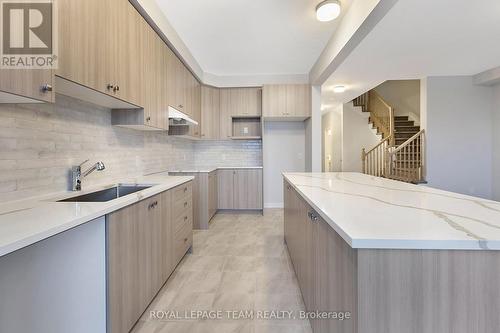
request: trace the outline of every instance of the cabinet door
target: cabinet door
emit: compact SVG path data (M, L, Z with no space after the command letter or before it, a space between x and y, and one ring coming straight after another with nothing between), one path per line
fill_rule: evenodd
M243 169L234 171L235 178L234 179L234 209L246 209L251 210L258 209L262 209L262 170L256 169Z
M174 242L172 214L172 191L168 191L161 194L161 248L160 246L161 254L161 276L163 282L167 280L170 275L173 271L176 265L175 260L173 253L173 246Z
M55 93L52 91L45 91L41 89L45 85L49 85L54 86L53 70L41 70L43 69L35 70L13 69L0 69L0 91L1 91L46 102L54 102L55 98Z
M189 135L197 138L201 137L201 125L202 121L201 116L201 86L194 76L190 75L193 88L192 91L191 116L194 120L198 122L198 125L189 125Z
M106 217L107 257L107 265L108 321L108 331L112 333L125 332L129 331L143 310L141 296L139 289L140 281L138 265L139 265L139 240L138 236L139 222L139 205L133 205L110 214Z
M356 304L356 293L357 259L356 250L351 248L332 228L331 226L319 217L314 224L313 243L315 246L315 251L314 255L315 259L314 270L315 274L314 285L314 308L309 311L340 311L334 309L343 309L343 311L350 311L355 316L357 311ZM342 321L336 320L312 320L311 322L314 332L341 332L352 333L356 331L355 328L356 318Z
M138 234L139 242L138 249L139 287L140 297L139 301L143 310L147 306L158 290L161 286L161 269L162 265L161 250L161 196L158 195L142 201L138 203L139 215Z
M201 86L201 137L205 139L219 139L220 115L220 98L219 89L211 87L205 86Z
M289 116L302 117L310 117L311 113L311 90L310 85L287 85L286 90L286 100L287 102L286 109Z
M224 169L222 170L218 170L218 209L234 209L234 170L228 170Z
M223 140L231 139L232 135L232 122L231 99L231 89L220 89L220 139Z
M287 92L286 85L267 85L263 87L263 117L286 117L288 112L287 109Z
M145 60L150 61L150 58L144 58L144 51L149 52L141 47L142 28L141 25L144 20L134 7L127 1L121 0L109 0L113 9L107 21L111 23L108 31L113 37L110 41L110 61L113 71L110 75L110 81L118 87L113 96L134 104L144 106L140 103L144 100L142 96L143 91L142 87L146 82L142 76L142 65Z
M185 69L182 63L172 51L170 50L168 60L168 71L167 92L169 105L177 109L182 112L186 113L185 107L186 105L186 77Z
M260 117L262 113L262 99L261 90L258 88L231 88L230 91L230 97L231 113L233 116L250 117Z
M261 117L262 113L262 89L258 88L246 88L245 91L244 96L245 96L244 100L246 107L247 112L249 116Z
M59 59L56 74L67 79L102 92L109 93L106 84L110 83L108 70L111 65L108 50L112 41L112 35L108 31L109 18L112 14L112 1L92 0L58 0L58 17Z
M142 73L143 83L141 89L143 93L143 99L141 104L144 108L144 124L153 127L158 127L158 121L156 112L158 105L158 97L156 93L157 87L156 74L156 35L153 30L145 20L139 23L141 24L141 37L144 62L142 62Z

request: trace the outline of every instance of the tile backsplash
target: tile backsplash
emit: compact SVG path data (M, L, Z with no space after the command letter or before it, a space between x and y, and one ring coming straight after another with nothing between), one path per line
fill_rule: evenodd
M111 110L100 107L67 97L58 95L56 104L0 105L0 202L20 199L35 195L69 189L69 171L71 166L90 159L85 168L98 161L104 161L107 170L101 172L95 172L83 181L86 186L173 169L220 166L262 165L261 142L193 141L169 136L164 132L143 132L111 126Z

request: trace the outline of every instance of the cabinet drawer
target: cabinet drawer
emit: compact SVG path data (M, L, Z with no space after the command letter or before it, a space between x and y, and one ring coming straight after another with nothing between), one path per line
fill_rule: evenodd
M182 228L175 232L174 241L174 249L175 257L178 259L182 258L189 248L191 247L193 238L192 223L187 223L182 226Z
M190 213L191 215L193 210L192 205L192 199L191 195L186 197L176 198L174 196L174 201L172 207L173 216L174 222L179 217L183 215Z
M182 229L187 225L192 229L193 227L193 214L192 210L188 210L190 211L185 211L184 214L179 215L174 221L173 225L173 229L174 233L176 233Z
M184 198L192 196L192 182L191 182L184 184L177 187L173 189L173 197L174 201L180 200Z

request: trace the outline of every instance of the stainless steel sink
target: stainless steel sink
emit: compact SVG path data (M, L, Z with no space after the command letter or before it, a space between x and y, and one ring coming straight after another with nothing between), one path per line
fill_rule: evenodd
M147 189L154 185L117 185L117 186L99 191L86 194L57 201L58 202L107 202L121 197Z

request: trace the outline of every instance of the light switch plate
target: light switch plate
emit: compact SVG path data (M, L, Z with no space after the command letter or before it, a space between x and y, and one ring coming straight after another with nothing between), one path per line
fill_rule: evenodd
M244 134L248 134L249 132L248 127L244 127L243 130Z

